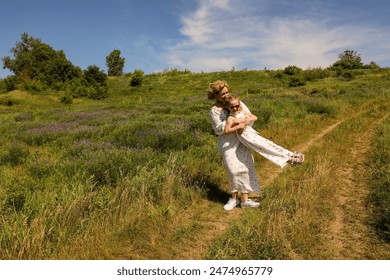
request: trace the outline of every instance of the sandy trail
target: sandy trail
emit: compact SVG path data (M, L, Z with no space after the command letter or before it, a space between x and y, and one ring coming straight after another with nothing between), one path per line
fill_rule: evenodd
M383 122L388 116L388 114L382 118L375 120L366 128L364 133L358 135L351 144L351 150L339 166L336 176L340 180L338 185L337 194L337 205L335 213L335 218L330 228L332 237L331 244L334 254L332 259L372 259L382 255L386 260L390 255L390 245L382 242L378 239L373 228L368 225L368 220L371 214L370 206L366 204L370 194L370 190L367 186L368 183L366 161L369 155L371 144L371 140L375 134L375 128Z

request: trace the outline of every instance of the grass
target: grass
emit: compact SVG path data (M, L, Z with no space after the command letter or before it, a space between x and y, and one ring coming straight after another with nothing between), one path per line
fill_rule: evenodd
M297 148L321 129L344 117L361 110L371 101L388 99L389 80L386 75L366 73L349 82L330 77L310 82L304 87L288 88L288 77L276 77L272 71L231 71L215 73L176 73L154 74L145 77L142 87L131 88L126 77L109 79L109 98L102 100L75 99L72 104L61 104L59 96L52 92L36 93L17 91L0 95L0 184L1 203L0 208L0 259L174 259L188 242L204 232L215 215L223 215L222 206L228 196L225 173L216 146L216 137L212 134L208 114L211 103L205 96L208 83L217 79L227 79L233 93L238 94L259 119L253 127L282 146ZM355 128L350 126L326 139L309 153L312 160L303 168L286 171L263 193L266 200L262 207L264 213L248 212L241 222L234 222L231 228L209 252L208 257L217 259L236 258L260 258L279 259L299 257L304 258L326 258L328 251L318 256L319 240L310 236L322 236L321 225L331 218L331 194L327 189L332 183L322 179L328 176L336 162L322 162L320 150L324 149L327 153L345 147L347 140L341 137ZM267 163L263 159L256 157L258 168ZM227 244L235 244L237 249L225 250Z
M334 210L336 206L338 189L341 183L342 176L338 176L342 162L347 160L347 157L343 157L351 147L348 143L353 143L353 139L359 134L363 133L369 120L373 114L382 115L388 111L388 107L384 107L379 103L374 111L355 117L343 124L316 143L306 154L310 159L303 168L290 168L283 173L265 189L261 206L259 210L248 213L245 218L236 223L211 247L207 256L208 259L332 259L334 252L328 241L334 238L329 230L329 225L334 219ZM381 214L374 219L381 225L384 234L388 233L386 209L388 204L388 190L384 190L386 186L386 176L377 182L378 188L376 194L380 207L376 211ZM380 152L380 158L388 159L385 153ZM385 166L382 170L388 173ZM374 214L371 219L377 215Z
M381 237L388 242L390 241L390 210L389 206L390 202L390 160L390 120L388 117L383 124L377 129L375 138L373 142L374 150L370 159L370 168L372 193L370 202L374 205L374 213L371 221Z

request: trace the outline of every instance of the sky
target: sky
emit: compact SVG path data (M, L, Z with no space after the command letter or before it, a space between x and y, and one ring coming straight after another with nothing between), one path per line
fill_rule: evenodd
M353 0L2 0L0 22L0 58L8 56L13 57L11 50L21 39L21 34L27 32L31 37L38 38L55 49L64 51L68 60L84 69L94 64L107 73L106 56L115 49L120 50L125 62L124 72L131 72L139 68L147 74L170 69L189 70L193 72L209 72L248 69L253 70L269 69L274 70L293 65L306 69L329 66L338 60L338 55L347 50L353 50L360 54L364 64L374 61L382 67L390 67L390 1L384 0L357 1ZM1 60L0 79L13 74L2 67Z

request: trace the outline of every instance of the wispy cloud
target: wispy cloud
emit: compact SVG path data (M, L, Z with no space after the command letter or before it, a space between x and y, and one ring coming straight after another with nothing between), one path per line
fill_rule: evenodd
M347 49L352 49L361 53L365 51L371 55L375 54L372 48L386 48L389 44L389 31L379 30L373 27L360 25L358 22L354 23L339 22L328 13L321 15L315 12L317 8L308 6L312 2L300 1L301 7L293 7L294 14L287 14L280 13L271 17L269 11L269 1L235 0L200 0L197 9L181 16L182 25L180 32L184 35L185 39L169 49L165 56L168 64L173 68L185 68L194 71L211 71L230 70L233 66L237 69L247 68L252 69L261 69L265 67L271 69L278 69L291 65L295 65L305 69L311 67L327 67L337 60L337 55ZM380 58L379 54L376 58Z

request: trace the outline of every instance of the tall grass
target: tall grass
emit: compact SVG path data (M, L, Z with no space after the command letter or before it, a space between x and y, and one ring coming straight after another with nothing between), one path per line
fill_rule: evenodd
M373 191L371 201L375 206L375 209L373 217L373 224L382 238L388 242L390 241L390 163L390 120L388 117L383 124L377 129L375 138L373 143L374 149L370 160L371 180L371 184Z
M286 147L297 147L314 133L344 115L356 111L368 101L375 99L378 91L384 96L389 80L378 75L362 81L367 86L375 86L375 92L368 90L355 94L360 89L359 78L350 83L330 77L309 83L304 88L288 88L288 78L276 77L271 71L229 71L217 73L170 72L145 76L141 87L131 88L126 77L109 79L109 97L104 100L74 99L72 104L63 104L58 96L51 93L32 93L17 91L0 95L0 196L0 259L111 259L115 258L136 259L152 259L174 258L188 240L196 237L213 218L213 213L206 213L204 208L218 211L228 197L226 176L216 146L217 139L212 133L208 116L209 104L205 92L209 82L218 79L227 79L233 92L240 95L244 101L259 118L254 126L263 135ZM328 172L333 163L320 161L320 155L313 151L310 156L314 159L304 170L287 172L266 193L270 209L274 209L270 216L262 215L259 222L249 211L244 217L249 226L238 224L233 227L233 236L240 235L243 231L250 236L252 251L245 251L237 258L291 258L294 252L300 256L314 256L314 249L308 249L314 240L291 244L289 237L301 234L296 230L302 226L313 234L321 231L312 227L320 222L309 218L305 224L298 222L311 212L328 211L321 203L319 194L330 195L323 190L319 174ZM214 258L226 258L236 253L221 255L217 246L211 250L210 256ZM259 236L274 231L280 232L258 245ZM326 95L308 95L313 87L323 87ZM310 184L299 183L302 177ZM299 198L293 196L298 193L306 194ZM347 88L343 94L339 94L340 88ZM228 237L226 242L232 243L234 238Z
M343 161L349 161L343 155L348 153L354 138L359 134L364 133L365 128L373 114L381 116L388 110L388 106L383 108L380 100L378 102L377 109L351 119L315 143L306 153L306 157L310 159L301 167L291 167L284 172L264 190L260 208L246 214L243 219L234 224L210 249L207 256L208 259L331 259L334 255L334 248L328 244L334 237L328 226L334 218L334 212L336 207L338 188L342 183L343 174L339 168ZM381 207L387 208L388 202L382 188L386 186L383 179L377 183L382 189ZM383 226L387 217L385 211L376 219ZM388 158L381 150L379 158ZM377 211L384 211L380 207Z

